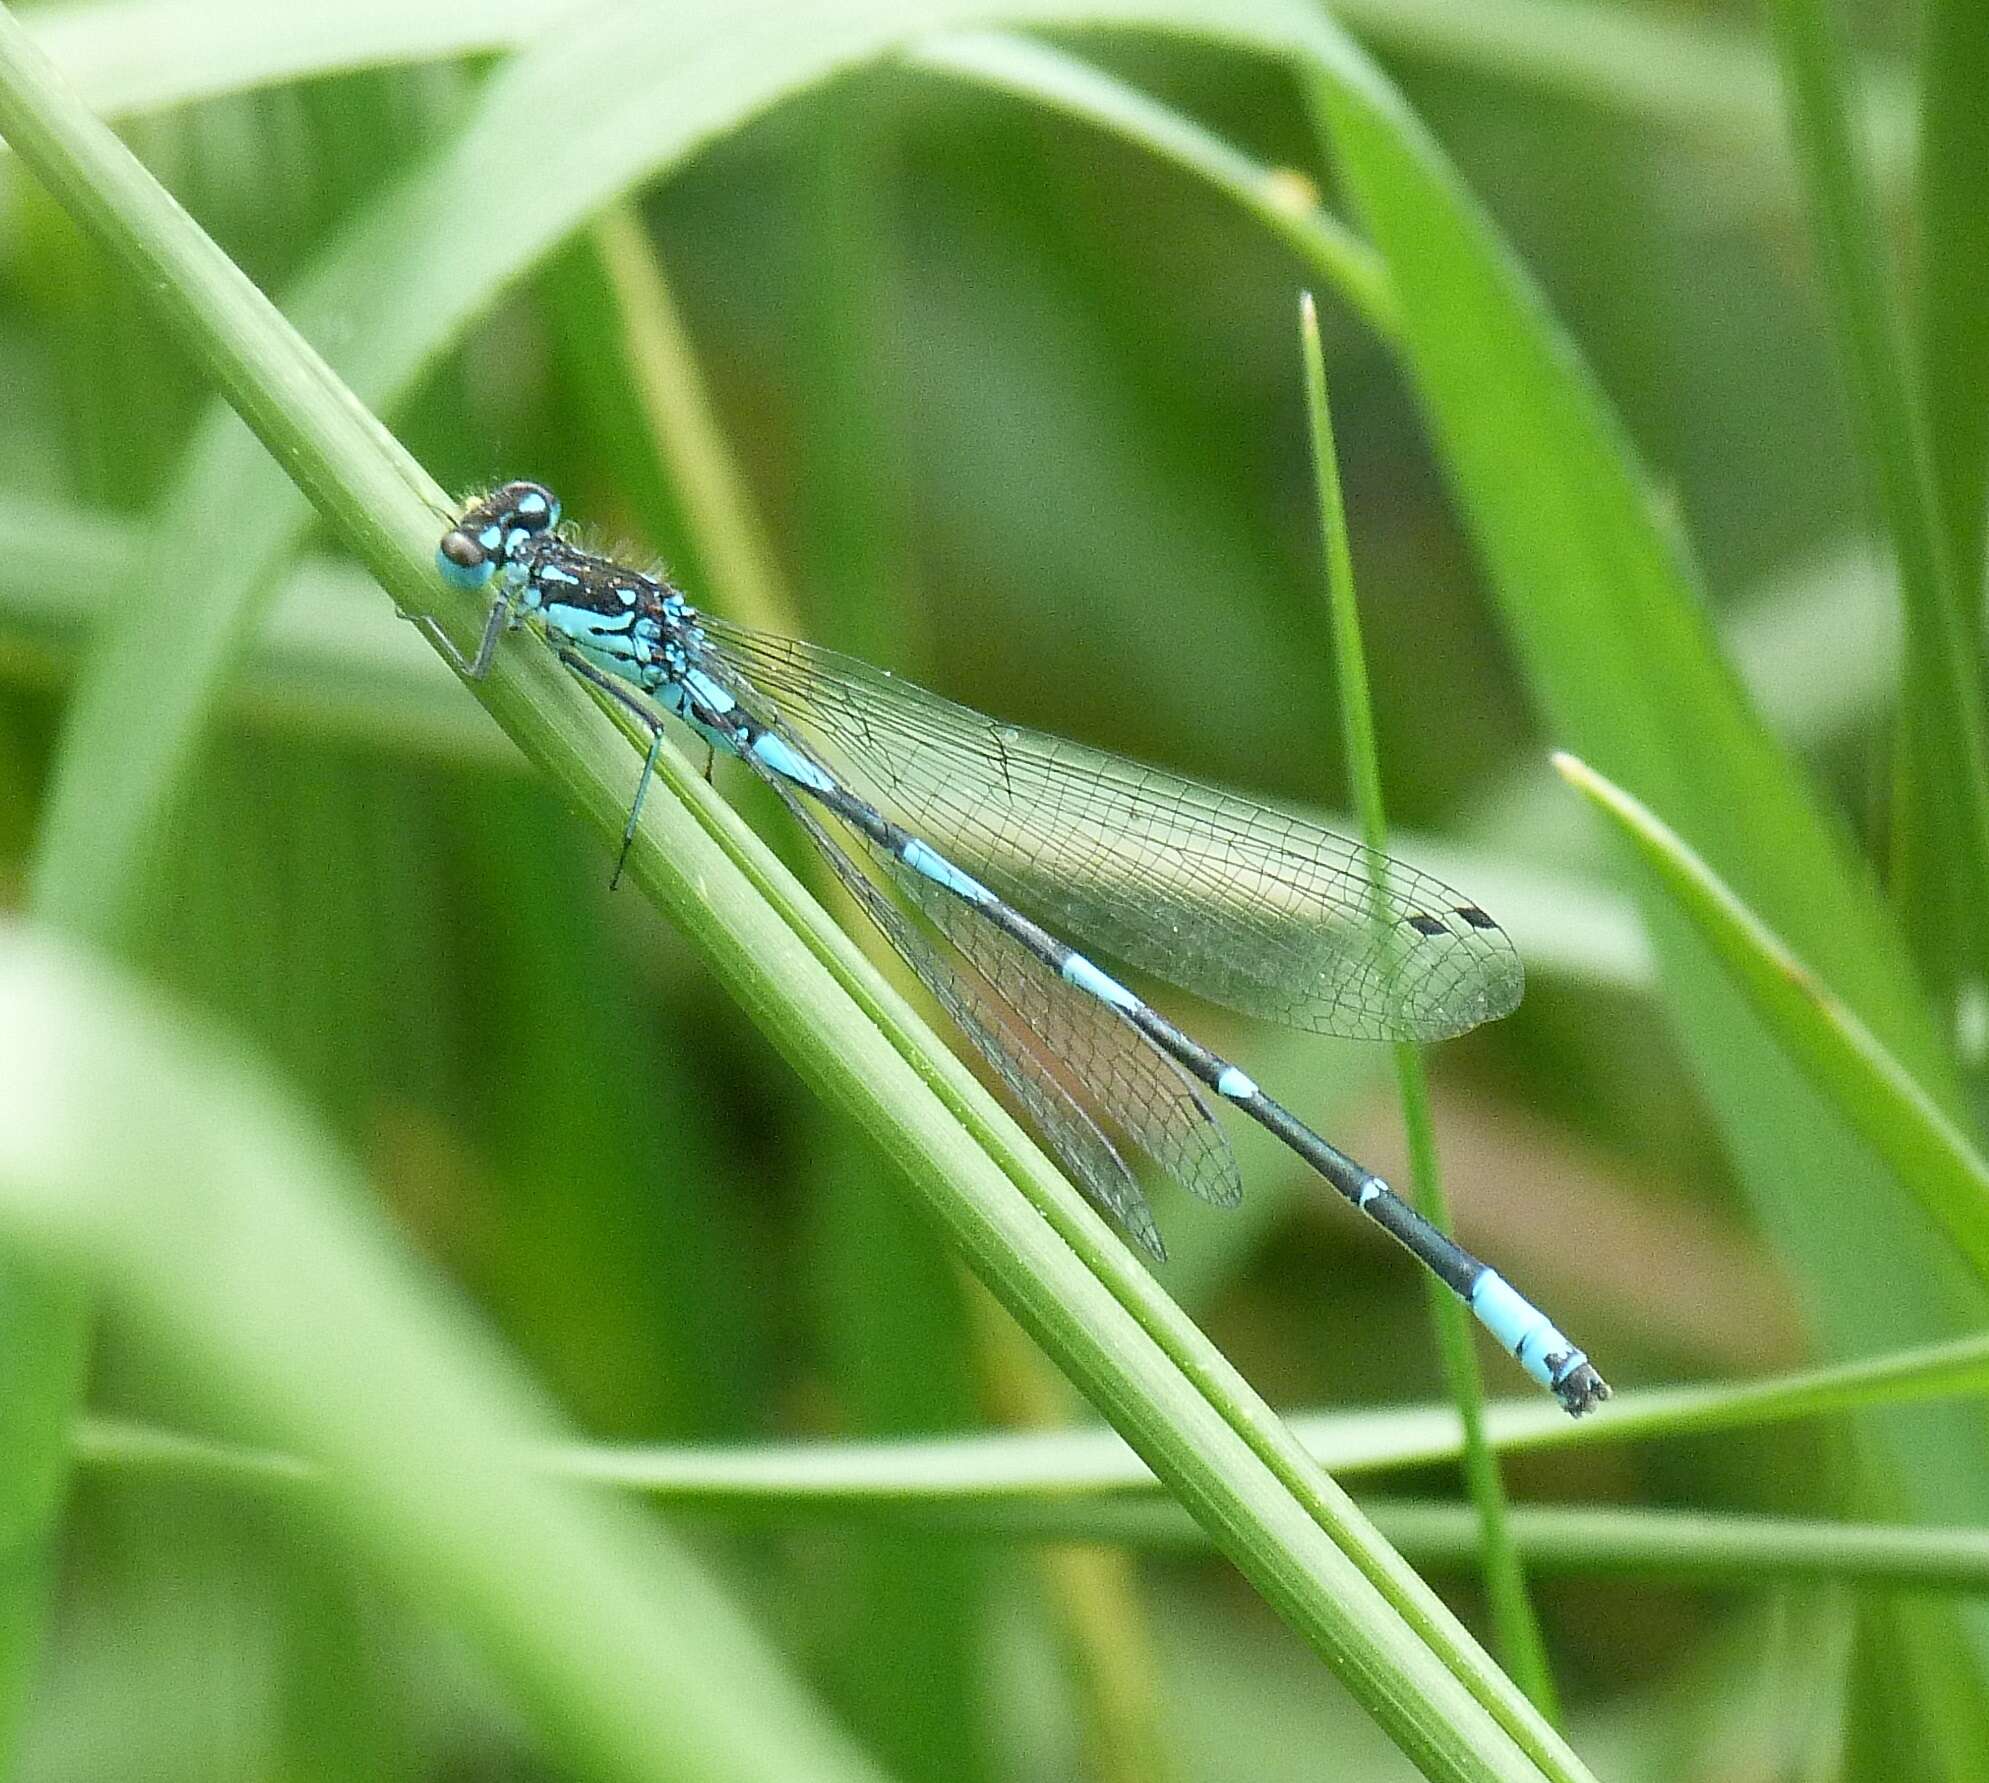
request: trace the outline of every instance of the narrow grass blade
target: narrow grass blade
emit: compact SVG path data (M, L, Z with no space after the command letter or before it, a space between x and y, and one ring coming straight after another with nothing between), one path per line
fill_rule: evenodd
M1300 299L1300 333L1328 602L1331 612L1344 747L1372 870L1381 875L1389 846L1376 737L1316 310L1309 292ZM1507 1496L1485 1431L1483 1384L1466 1310L1442 1284L1430 1279L1425 1283L1446 1377L1462 1423L1465 1475L1480 1525L1479 1537L1494 1619L1507 1668L1544 1715L1558 1720L1559 1702L1541 1633L1509 1533ZM1411 1159L1411 1190L1416 1207L1446 1235L1453 1229L1438 1165L1427 1082L1417 1046L1401 1042L1392 1049Z
M1989 1593L1989 1533L1973 1527L1940 1528L1667 1511L1525 1506L1514 1511L1515 1536L1529 1564L1552 1574L1637 1577L1704 1583L1752 1593L1772 1581L1832 1583L1893 1591L1932 1591L1981 1596ZM1393 1538L1430 1565L1475 1565L1475 1535L1463 1507L1372 1500L1368 1507Z
M584 239L593 275L582 284L593 302L567 305L574 352L595 360L585 374L630 422L607 436L618 444L619 472L636 491L664 484L663 504L676 522L671 561L685 548L703 576L688 571L683 585L711 591L699 604L778 633L803 629L737 461L721 428L659 251L631 206L618 206ZM958 1272L936 1233L878 1175L848 1127L813 1111L820 1142L802 1145L811 1165L804 1191L818 1202L820 1239L809 1248L818 1280L808 1302L820 1313L829 1388L846 1426L863 1434L946 1428L971 1422L974 1410ZM991 1680L979 1662L989 1581L979 1557L892 1533L849 1536L823 1585L819 1615L833 1627L864 1619L871 1637L829 1658L824 1683L843 1716L895 1771L907 1777L986 1775ZM903 1691L902 1654L923 1654L923 1688L909 1704ZM863 463L860 435L844 448ZM847 207L831 206L830 214L846 224Z
M1562 775L1614 823L1714 952L1768 1029L1842 1117L1860 1133L1981 1277L1989 1284L1989 1167L1964 1134L1849 1008L1830 992L1679 837L1643 804L1570 755L1554 758Z
M71 76L85 100L102 116L132 115L328 74L443 57L470 57L511 50L568 24L591 8L595 0L477 0L476 4L351 0L272 11L252 0L99 0L50 13L40 8L29 22L45 53Z
M642 1483L675 1496L795 1492L858 1502L874 1492L912 1491L932 1498L1112 1494L1152 1490L1152 1474L1111 1431L1081 1432L722 1452L593 1449L568 1460L611 1481ZM1633 1390L1612 1397L1610 1417L1574 1422L1533 1398L1497 1402L1488 1408L1488 1428L1500 1452L1533 1453L1742 1431L1942 1400L1989 1398L1989 1337L1979 1336L1834 1367L1808 1370L1741 1384ZM1312 1454L1338 1478L1420 1468L1461 1458L1461 1428L1454 1409L1444 1406L1373 1411L1288 1414ZM89 1452L85 1427L78 1452Z
M1529 1566L1552 1576L1642 1580L1756 1593L1778 1584L1829 1584L1887 1593L1937 1593L1980 1598L1989 1595L1989 1533L1970 1526L1935 1527L1640 1509L1520 1506L1512 1511L1513 1540ZM1050 1499L923 1511L910 1507L892 1512L892 1520L973 1542L1094 1542L1190 1553L1206 1550L1206 1535L1175 1506L1155 1499L1102 1501L1088 1506ZM1375 1497L1362 1504L1395 1543L1425 1567L1479 1574L1483 1568L1482 1529L1473 1506ZM772 1506L774 1521L786 1522L786 1512Z
M1031 1490L972 1491L977 1443L859 1444L829 1446L828 1460L865 1485L838 1495L820 1490L824 1447L560 1454L539 1459L532 1471L607 1485L751 1528L836 1522L916 1528L967 1542L1012 1540L1207 1551L1207 1532L1158 1493L1091 1488L1047 1475ZM1513 1543L1530 1566L1564 1576L1633 1576L1752 1589L1767 1580L1833 1582L1884 1589L1989 1594L1989 1533L1974 1527L1941 1528L1608 1507L1516 1507L1510 1514ZM109 1479L168 1477L299 1500L323 1488L321 1470L291 1453L187 1437L123 1421L96 1419L78 1433L77 1466ZM1480 1569L1484 1563L1482 1524L1474 1506L1370 1496L1362 1507L1419 1564ZM964 1452L958 1479L933 1477L949 1445Z
M862 1121L912 1179L974 1267L1095 1402L1108 1409L1162 1476L1221 1531L1217 1538L1264 1594L1354 1680L1386 1674L1401 1697L1372 1705L1402 1743L1442 1775L1530 1773L1502 1726L1518 1705L1502 1701L1499 1723L1459 1690L1448 1666L1471 1663L1471 1649L1413 1576L1388 1576L1389 1602L1406 1606L1418 1629L1406 1648L1375 1617L1368 1573L1349 1564L1334 1542L1348 1541L1365 1561L1373 1551L1336 1491L1286 1441L1275 1418L1157 1290L1081 1198L1055 1175L958 1062L921 1033L910 1013L729 810L708 800L696 769L667 748L658 766L662 782L690 804L652 796L630 860L630 875L701 943L721 977L813 1083ZM568 794L608 832L619 822L635 773L632 754L596 744L592 749L538 752ZM538 654L504 665L504 678L540 683L531 710L554 705L560 670ZM1547 1774L1583 1774L1543 1727L1531 1726L1526 1750L1547 1753ZM842 1019L839 985L854 993L878 1028ZM730 891L739 864L771 904ZM1501 1694L1495 1675L1474 1678L1474 1688ZM1467 1748L1453 1734L1462 1725L1476 1726ZM1445 1656L1435 1665L1426 1638Z
M788 1501L861 1515L867 1506L907 1500L929 1508L1036 1499L1124 1498L1159 1493L1159 1483L1135 1453L1109 1428L904 1439L725 1446L597 1445L565 1447L543 1461L552 1471L710 1511L764 1506L770 1515ZM1489 1406L1488 1420L1498 1449L1519 1454L1640 1443L1668 1436L1695 1437L1838 1417L1848 1410L1907 1405L1933 1398L1989 1398L1989 1335L1841 1367L1805 1371L1745 1384L1631 1391L1612 1399L1610 1418L1574 1423L1531 1396ZM91 1416L76 1425L71 1440L78 1467L160 1472L279 1487L308 1481L313 1470L294 1455L216 1442L124 1419ZM1461 1454L1459 1421L1451 1407L1287 1415L1313 1455L1337 1475L1372 1475L1454 1462Z

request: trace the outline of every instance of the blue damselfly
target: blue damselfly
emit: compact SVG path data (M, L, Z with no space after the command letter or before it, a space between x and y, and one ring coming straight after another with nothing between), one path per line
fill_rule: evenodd
M1510 941L1489 915L1426 875L1291 815L1065 739L997 722L838 653L708 618L666 581L583 549L558 533L559 503L540 484L513 481L469 506L441 540L437 560L451 582L495 595L476 654L466 658L430 619L422 622L464 675L481 679L505 630L534 619L565 664L645 727L653 742L623 836L627 853L667 713L755 771L817 844L845 885L1021 1103L1080 1186L1153 1256L1165 1256L1150 1208L1113 1135L1154 1159L1195 1194L1222 1205L1241 1198L1238 1168L1203 1090L1259 1122L1446 1283L1533 1377L1578 1416L1610 1392L1583 1353L1489 1267L1437 1230L1387 1186L1060 937L1081 935L1123 961L1242 1011L1322 1033L1370 1039L1437 1040L1509 1012L1521 998L1522 970Z

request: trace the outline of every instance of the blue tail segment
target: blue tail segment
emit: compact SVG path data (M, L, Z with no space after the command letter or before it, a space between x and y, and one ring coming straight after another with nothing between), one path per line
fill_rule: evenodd
M1456 1293L1498 1342L1574 1416L1588 1412L1611 1391L1582 1352L1496 1272L1430 1224L1386 1185L1061 937L1082 935L1119 959L1242 1011L1349 1038L1436 1040L1511 1011L1523 990L1518 955L1490 915L1431 877L1291 815L1059 738L1002 724L837 653L708 619L665 580L582 549L559 534L560 503L543 485L512 481L469 505L438 546L440 572L458 587L492 592L479 647L467 657L428 619L423 625L465 676L481 678L503 633L529 620L571 669L651 732L651 747L623 834L631 842L667 712L749 767L777 793L869 915L1013 1092L1081 1187L1154 1257L1166 1254L1124 1147L1147 1154L1205 1200L1233 1204L1242 1188L1209 1096L1256 1120Z
M1551 1322L1490 1267L1483 1269L1466 1302L1491 1334L1535 1380L1556 1394L1571 1413L1578 1415L1609 1392L1581 1350L1559 1332Z

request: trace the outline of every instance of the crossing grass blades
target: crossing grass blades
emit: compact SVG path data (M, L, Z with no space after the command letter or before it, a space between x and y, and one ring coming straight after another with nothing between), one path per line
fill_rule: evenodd
M420 621L467 678L484 676L503 632L534 618L566 666L634 717L653 739L623 837L627 854L668 714L760 775L815 842L855 898L1011 1089L1080 1186L1156 1259L1165 1247L1121 1144L1148 1154L1199 1197L1228 1206L1241 1198L1239 1170L1204 1091L1255 1119L1448 1285L1527 1371L1577 1417L1610 1395L1587 1356L1496 1272L1436 1229L1386 1185L1060 937L1081 934L1128 963L1246 1013L1324 1034L1381 1040L1439 1040L1510 1012L1522 996L1523 972L1510 940L1486 913L1425 874L1290 815L1072 741L1000 723L838 653L705 617L666 581L582 549L559 534L559 502L544 486L520 480L471 504L440 542L437 561L450 582L494 595L476 654L466 658L428 617Z

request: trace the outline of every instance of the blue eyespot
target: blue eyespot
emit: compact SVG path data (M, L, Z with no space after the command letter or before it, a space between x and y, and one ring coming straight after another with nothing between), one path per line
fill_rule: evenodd
M533 533L544 532L556 525L560 517L560 504L552 492L540 484L522 480L505 484L483 503L483 511L499 515Z

